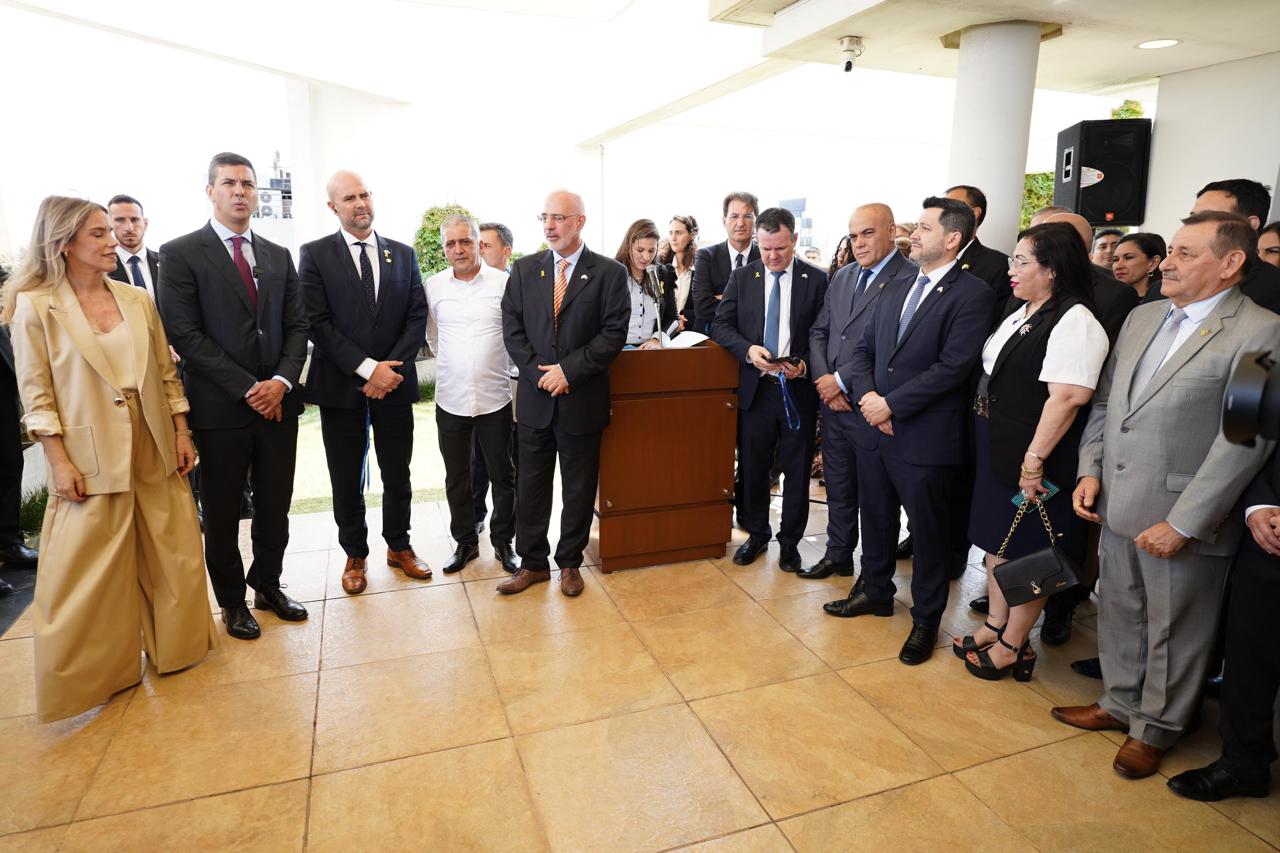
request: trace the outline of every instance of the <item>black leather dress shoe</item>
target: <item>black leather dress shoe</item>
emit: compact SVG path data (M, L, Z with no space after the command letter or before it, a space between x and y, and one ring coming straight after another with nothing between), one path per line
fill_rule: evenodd
M494 554L501 564L503 569L508 573L513 574L519 570L520 562L513 549L510 544L494 545Z
M1068 642L1072 635L1072 614L1068 612L1063 614L1046 612L1040 635L1041 641L1048 646L1061 646Z
M6 581L0 578L0 599L10 595L14 592L14 587Z
M753 563L759 554L768 547L769 538L752 536L736 551L732 559L735 564L744 566Z
M782 571L796 573L801 569L802 563L798 549L795 544L787 543L780 543L779 548L779 566Z
M254 607L259 610L272 610L281 620L294 622L307 620L309 614L303 605L290 598L280 589L275 589L255 592Z
M11 568L17 568L32 569L36 568L38 560L38 552L20 542L0 544L0 562Z
M846 563L838 563L824 557L812 566L797 572L797 577L808 579L824 579L834 574L847 577L853 575L853 567L852 562Z
M1248 783L1215 762L1203 768L1186 771L1171 778L1166 784L1175 793L1183 797L1200 801L1218 801L1229 797L1238 796L1264 798L1269 796L1270 783L1268 778Z
M897 544L895 552L895 559L901 560L911 558L913 554L913 544L912 535L908 533L907 537L902 540Z
M864 591L856 585L848 598L828 602L823 605L824 611L831 615L843 618L850 618L863 615L871 615L883 617L892 617L894 604L892 600L885 602L874 602L867 597Z
M916 623L913 627L899 654L899 660L903 663L909 665L917 665L925 662L931 657L938 637L938 629Z
M989 615L989 597L985 595L973 599L969 603L969 608L980 614L985 615Z
M227 629L227 634L235 639L249 640L258 638L260 634L260 627L247 607L243 602L227 608L222 608L222 619Z
M451 574L460 571L470 562L478 558L479 554L478 544L459 544L454 552L442 566L442 571L446 574Z
M1087 658L1072 662L1069 667L1078 674L1088 678L1101 680L1102 676L1099 658Z

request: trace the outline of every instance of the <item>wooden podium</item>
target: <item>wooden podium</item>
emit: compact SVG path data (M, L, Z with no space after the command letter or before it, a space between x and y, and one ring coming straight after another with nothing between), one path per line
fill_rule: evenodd
M689 349L624 350L610 367L611 424L603 431L596 512L599 518L599 546L603 572L720 556L730 538L737 409L738 364L731 354L710 341Z

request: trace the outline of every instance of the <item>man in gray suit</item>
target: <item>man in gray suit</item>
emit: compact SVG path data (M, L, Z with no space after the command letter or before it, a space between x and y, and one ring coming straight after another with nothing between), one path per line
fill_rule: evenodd
M853 575L852 553L858 542L858 494L852 432L863 418L847 397L852 384L852 355L884 287L892 282L914 279L919 267L897 251L894 241L894 217L886 204L874 203L857 208L848 222L854 261L837 271L825 296L823 307L810 330L810 356L821 405L823 464L828 506L828 539L824 557L814 565L797 573L800 578L823 579L837 572L843 576Z
M1183 735L1197 705L1215 635L1224 578L1242 532L1238 499L1263 462L1272 444L1260 441L1252 448L1229 443L1219 432L1219 413L1228 378L1243 351L1280 349L1280 318L1246 298L1237 287L1254 242L1248 221L1228 213L1206 212L1185 218L1162 265L1164 293L1170 299L1141 306L1130 313L1104 370L1080 448L1079 479L1072 498L1077 515L1103 525L1100 545L1099 648L1105 692L1095 705L1053 708L1054 718L1083 729L1127 731L1128 736L1112 764L1119 775L1137 779L1157 772L1162 756Z

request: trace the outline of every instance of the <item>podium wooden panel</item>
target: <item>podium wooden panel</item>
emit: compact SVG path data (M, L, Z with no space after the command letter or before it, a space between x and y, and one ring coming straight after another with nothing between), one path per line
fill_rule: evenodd
M611 422L602 435L600 481L596 509L599 520L599 547L603 571L722 556L731 534L734 453L736 436L738 370L736 360L726 351L709 341L691 349L624 350L611 366Z

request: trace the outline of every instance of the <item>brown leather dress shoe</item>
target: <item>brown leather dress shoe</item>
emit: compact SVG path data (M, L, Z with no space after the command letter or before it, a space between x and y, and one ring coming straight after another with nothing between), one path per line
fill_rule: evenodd
M346 561L342 576L342 587L345 593L352 595L362 593L367 587L366 562L364 558L349 556Z
M421 580L431 579L432 574L431 570L426 562L417 557L412 546L402 551L394 551L388 550L387 555L388 566L400 570L408 577Z
M541 570L521 568L510 578L497 585L497 592L504 594L515 594L523 591L535 584L549 581L551 573L545 569Z
M1128 731L1128 726L1094 703L1088 706L1067 706L1055 707L1051 710L1051 714L1056 720L1071 726L1092 731L1114 730L1119 731Z
M1149 777L1158 771L1165 750L1145 743L1129 736L1118 751L1113 763L1113 767L1116 773L1125 778L1138 779Z
M561 574L560 581L562 593L566 596L575 597L581 594L584 588L584 584L578 567L561 568Z

